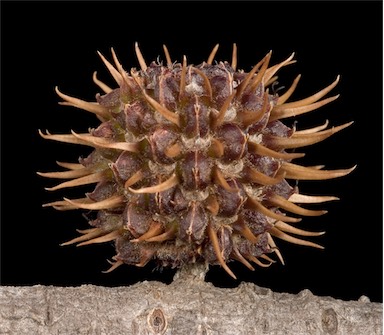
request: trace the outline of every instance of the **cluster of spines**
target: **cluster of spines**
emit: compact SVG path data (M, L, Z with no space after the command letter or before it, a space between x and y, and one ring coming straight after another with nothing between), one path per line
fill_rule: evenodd
M279 64L269 67L271 51L248 74L238 70L235 44L231 63L212 64L219 45L213 49L206 62L198 66L188 66L184 55L182 64L174 64L165 45L166 67L152 62L148 67L136 43L136 52L141 70L132 69L129 75L123 68L112 49L115 66L99 53L101 58L119 86L118 90L113 90L94 76L94 82L105 92L104 96L97 95L97 103L88 102L63 94L56 88L57 94L64 100L62 104L76 107L95 114L102 123L98 128L82 134L56 135L40 133L42 137L63 142L91 146L96 150L79 164L57 163L68 170L63 172L38 173L44 177L70 179L48 190L98 183L96 189L81 199L66 199L46 204L60 210L81 209L99 211L98 217L90 222L93 228L79 231L82 235L64 244L78 243L82 245L116 240L117 255L111 270L124 263L142 266L154 257L164 265L179 266L188 262L201 261L212 264L219 263L231 276L236 277L226 264L230 259L237 260L253 270L250 261L262 266L268 266L274 261L265 254L275 252L283 263L282 256L273 239L275 237L297 244L321 248L318 244L294 236L319 236L324 232L309 232L292 226L301 219L289 216L285 212L303 216L319 216L327 211L302 208L301 204L325 202L338 199L332 196L312 196L299 194L297 189L288 185L285 179L302 180L321 180L344 176L355 169L323 170L323 166L304 167L290 162L305 154L285 151L318 143L348 126L353 122L328 129L328 120L323 125L300 131L286 127L280 120L312 111L336 99L338 96L324 98L338 83L339 77L327 87L307 98L293 102L287 102L299 82L300 75L282 96L270 95L268 87L276 81L276 72L282 67L293 63L293 55ZM265 259L268 263L261 262L259 258Z

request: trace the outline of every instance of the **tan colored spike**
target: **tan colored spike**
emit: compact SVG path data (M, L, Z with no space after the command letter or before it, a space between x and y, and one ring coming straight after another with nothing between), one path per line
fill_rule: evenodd
M268 198L267 200L278 207L279 207L288 211L295 214L307 216L319 216L327 213L327 211L325 210L311 210L303 208L293 203L281 196L276 194L271 194Z
M121 86L123 80L121 75L111 63L98 51L97 52L98 54L109 71L112 76L119 86Z
M235 244L233 247L233 249L231 254L231 258L236 260L240 262L244 265L250 270L253 271L255 270L253 266L249 263L239 251Z
M297 148L311 145L322 141L326 139L336 133L348 127L353 124L353 121L348 123L325 130L314 133L300 133L298 134L294 133L290 138L281 137L270 135L267 136L268 141L272 146L287 149Z
M249 85L249 89L251 92L257 89L257 88L263 80L265 75L268 68L269 63L271 58L272 51L270 51L265 58L265 59L260 69L260 70L254 78L253 77ZM264 81L265 86L269 85L269 81Z
M134 243L146 241L151 238L159 235L163 233L164 231L163 224L159 222L155 221L152 221L148 230L148 231L139 237L131 240L129 241Z
M151 237L146 239L146 242L160 242L160 243L174 238L176 236L177 230L177 226L173 224L165 230L165 232L159 235Z
M231 187L226 180L221 170L217 166L213 169L213 173L214 179L215 184L219 185L225 189L226 191L233 192L238 192L238 189L236 188Z
M49 178L62 179L70 179L77 178L89 175L93 172L93 169L84 167L80 164L82 168L78 169L68 170L70 171L50 172L41 173L43 172L37 172L37 174L43 177Z
M292 61L292 60L294 57L295 53L292 53L286 60L267 69L263 79L264 83L268 82L274 75L276 73L283 67L294 63L297 61Z
M264 95L263 104L261 108L257 111L252 111L244 110L240 113L236 114L243 126L248 126L252 124L254 124L261 120L264 115L269 112L271 108L271 104L269 101L269 90L267 89Z
M255 153L262 156L267 156L279 159L290 160L303 157L306 155L303 153L296 153L278 152L269 148L266 147L258 143L250 142L249 140L248 145L248 151L251 152Z
M302 236L312 237L313 236L320 236L326 233L324 232L313 232L302 230L287 224L286 223L281 221L277 221L274 225L275 227L284 232Z
M320 203L337 200L341 200L337 197L333 196L314 196L301 194L295 193L289 197L289 201L296 203Z
M139 189L133 189L129 187L128 189L133 193L137 194L154 193L165 191L175 186L179 183L179 180L176 174L174 172L170 178L163 182L157 185L146 187Z
M232 69L236 71L237 67L237 47L236 43L233 43L232 60L231 65Z
M100 228L94 228L86 231L88 232L67 242L60 244L60 246L64 246L81 242L94 238L99 236L104 233L103 232ZM79 233L79 230L78 231Z
M180 78L179 95L179 100L185 92L186 82L187 63L187 60L185 54L183 57L183 61L181 73Z
M168 49L165 44L163 44L163 48L167 63L167 64L168 67L172 67L172 63L170 55Z
M318 244L308 241L297 238L287 234L274 227L272 227L269 231L270 234L278 238L291 243L300 245L312 247L322 249L324 249L324 247Z
M218 50L219 46L219 44L216 44L210 54L207 60L207 64L211 65Z
M256 236L253 233L247 224L245 224L243 220L239 220L232 224L234 230L240 234L245 238L254 244L255 244L259 241L260 235Z
M295 90L299 81L301 77L300 73L295 79L292 84L290 88L282 95L278 98L276 105L280 105L284 103L288 100Z
M108 93L112 92L112 88L111 88L107 85L101 81L97 78L97 71L94 71L93 75L93 79L94 83L102 89L104 93L108 94Z
M44 134L40 129L38 131L41 137L43 137L45 139L53 140L65 143L77 144L84 145L89 145L89 143L77 137L72 134L50 134L47 130L46 133L48 134Z
M219 203L216 196L212 194L210 195L209 195L205 202L206 202L205 207L211 212L213 216L216 216L218 214L219 210Z
M137 182L143 179L145 175L141 169L137 171L125 182L124 188L127 189L131 186L133 185Z
M349 169L327 170L319 170L298 165L286 162L283 162L281 168L286 174L285 178L289 179L304 180L323 180L335 178L344 176L352 172L356 167L356 165Z
M229 268L224 260L221 252L217 234L216 233L210 223L209 223L207 227L207 229L208 235L215 253L217 259L219 263L224 269L232 278L237 279L233 272Z
M323 125L322 125L311 128L306 129L302 130L295 130L294 134L297 135L301 135L308 134L317 133L321 131L326 129L328 127L329 123L329 122L327 119Z
M284 179L285 175L284 173L277 173L275 177L271 177L264 174L249 166L248 166L244 168L244 175L245 179L258 184L266 186L269 185L274 185L278 183Z
M195 67L192 67L193 72L194 71L202 77L204 81L204 85L210 99L211 102L212 100L212 87L210 83L209 79L205 73L199 69Z
M125 142L114 142L109 139L108 139L101 137L97 137L90 134L78 134L71 130L72 135L81 140L88 145L94 147L99 147L126 151L133 152L138 152L139 150L139 146L138 142L133 143Z
M115 262L114 263L109 261L108 262L112 265L108 270L104 271L101 272L104 273L109 273L111 272L120 266L124 264L125 263L121 260L119 260Z
M180 127L180 116L177 114L169 110L147 94L144 89L142 91L143 95L153 108L162 115L166 119L179 127Z
M56 164L60 166L71 170L75 170L84 168L83 164L75 163L64 162L56 161Z
M170 158L174 158L180 155L182 148L181 144L177 142L176 142L169 147L164 150L164 154L168 157Z
M214 156L215 158L219 158L223 156L224 154L224 145L217 139L212 137L211 144L208 151L210 155Z
M244 91L255 74L259 69L260 67L266 60L267 59L271 57L271 50L263 59L256 64L243 80L237 87L236 90L236 96L238 100L242 95Z
M248 197L247 201L246 202L247 207L256 210L262 214L271 218L287 222L297 222L301 221L301 218L288 217L288 216L282 214L276 213L271 210L267 208L254 198Z
M52 207L59 211L74 210L79 208L75 205L71 204L66 201L62 200L64 201L57 201L49 203L43 204L42 207ZM74 199L77 201L83 203L92 203L92 201L88 198L81 198L79 199Z
M80 99L69 96L60 92L57 86L55 88L56 93L66 102L60 102L59 104L63 105L72 106L92 113L102 118L103 119L109 119L110 115L107 109L97 103L92 102L88 102Z
M81 201L68 199L69 198L64 198L64 200L78 208L84 209L95 210L111 209L114 208L121 206L124 202L125 201L125 197L121 195L114 195L106 199L100 201L89 203L85 203Z
M219 112L217 116L213 120L212 124L212 128L215 129L220 126L221 126L224 120L225 115L233 99L236 94L236 91L235 91L230 95L228 96L221 107Z
M265 254L260 255L259 257L264 259L272 263L276 263L276 261L272 259Z
M137 58L139 62L140 67L142 71L146 71L147 67L146 63L142 54L140 50L137 42L135 42L135 50Z
M73 187L90 184L99 182L106 178L106 174L105 171L100 171L102 172L98 172L81 177L68 181L59 184L53 187L49 188L44 188L49 191L53 191L64 188Z
M262 262L256 257L252 255L248 255L247 257L253 262L259 266L262 267L268 267L272 264L274 263L272 262L271 262L268 264L266 264Z
M272 109L269 121L270 122L276 120L280 120L286 118L299 115L310 112L319 108L335 100L340 96L336 95L311 104L299 107L287 108L283 109L278 112L275 113Z
M269 247L270 246L276 254L280 261L282 265L285 265L284 259L283 259L282 255L276 245L271 235L272 234L267 233Z
M89 240L78 244L78 247L92 244L99 243L103 243L115 240L117 238L120 236L120 232L118 230L114 230L114 231L108 233L108 234L95 238Z
M309 105L316 102L322 98L328 93L338 84L340 78L339 74L335 81L320 91L304 99L299 100L297 101L276 105L273 109L272 114L281 112L285 110Z

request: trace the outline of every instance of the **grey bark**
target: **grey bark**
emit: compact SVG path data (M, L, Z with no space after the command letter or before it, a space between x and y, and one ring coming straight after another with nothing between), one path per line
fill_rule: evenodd
M77 287L32 286L24 287L0 286L0 334L30 335L81 334L109 335L190 334L240 335L245 334L293 334L297 335L326 334L371 335L382 334L382 303L371 303L368 298L363 296L357 301L344 301L328 297L317 297L306 289L296 295L276 292L248 283L243 283L233 289L218 288L204 281L204 272L187 270L176 275L174 281L169 285L158 282L145 281L131 286L110 288L88 285Z

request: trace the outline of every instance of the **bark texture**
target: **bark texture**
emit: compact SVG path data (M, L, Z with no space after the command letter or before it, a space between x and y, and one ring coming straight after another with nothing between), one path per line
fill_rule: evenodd
M357 301L343 301L328 297L316 297L308 289L296 294L275 293L268 289L259 287L249 283L243 283L234 289L218 288L204 281L204 273L197 271L185 271L176 275L174 282L168 285L162 283L145 281L131 286L110 288L88 285L77 287L32 286L24 287L0 286L0 334L30 335L81 334L131 335L166 334L216 334L220 335L265 334L297 335L326 334L371 335L382 334L382 303L371 303L368 298L363 296Z

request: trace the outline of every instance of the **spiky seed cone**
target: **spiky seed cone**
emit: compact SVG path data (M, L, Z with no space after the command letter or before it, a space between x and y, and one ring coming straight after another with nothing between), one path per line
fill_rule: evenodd
M128 74L121 66L112 48L114 66L102 55L98 53L119 87L113 90L94 76L94 81L105 94L96 96L97 103L87 102L64 94L56 88L57 94L64 100L62 104L76 107L95 114L101 122L99 127L83 134L56 135L40 132L42 138L94 147L94 151L86 159L79 159L79 163L58 163L67 171L38 173L49 178L69 179L49 189L54 190L88 184L96 184L94 191L79 199L66 199L46 204L60 210L84 209L94 211L95 215L88 223L94 228L79 231L82 235L64 244L84 245L115 240L116 252L110 271L124 263L143 267L151 258L157 260L161 266L179 267L189 263L220 264L232 277L236 278L226 263L236 259L253 271L252 263L267 267L274 261L267 255L275 252L282 263L283 258L275 242L275 238L301 245L322 248L304 237L322 235L324 232L310 232L295 227L301 216L320 216L327 211L310 209L301 205L320 203L338 199L332 196L313 196L300 194L298 188L290 186L290 180L321 180L345 176L354 169L323 170L321 166L306 167L291 162L305 154L290 150L320 142L348 126L353 122L327 129L328 123L309 129L298 131L283 124L281 120L312 111L336 99L339 96L325 97L338 83L339 77L327 87L305 99L287 102L297 86L300 76L295 79L291 87L281 96L269 93L269 88L276 80L275 74L283 67L294 62L293 55L281 63L270 66L271 51L248 73L236 69L237 60L235 44L231 63L221 62L213 64L218 45L214 48L207 61L196 66L188 64L184 55L182 63L173 63L165 45L166 64L153 62L147 65L136 43L136 52L141 70L132 69Z

